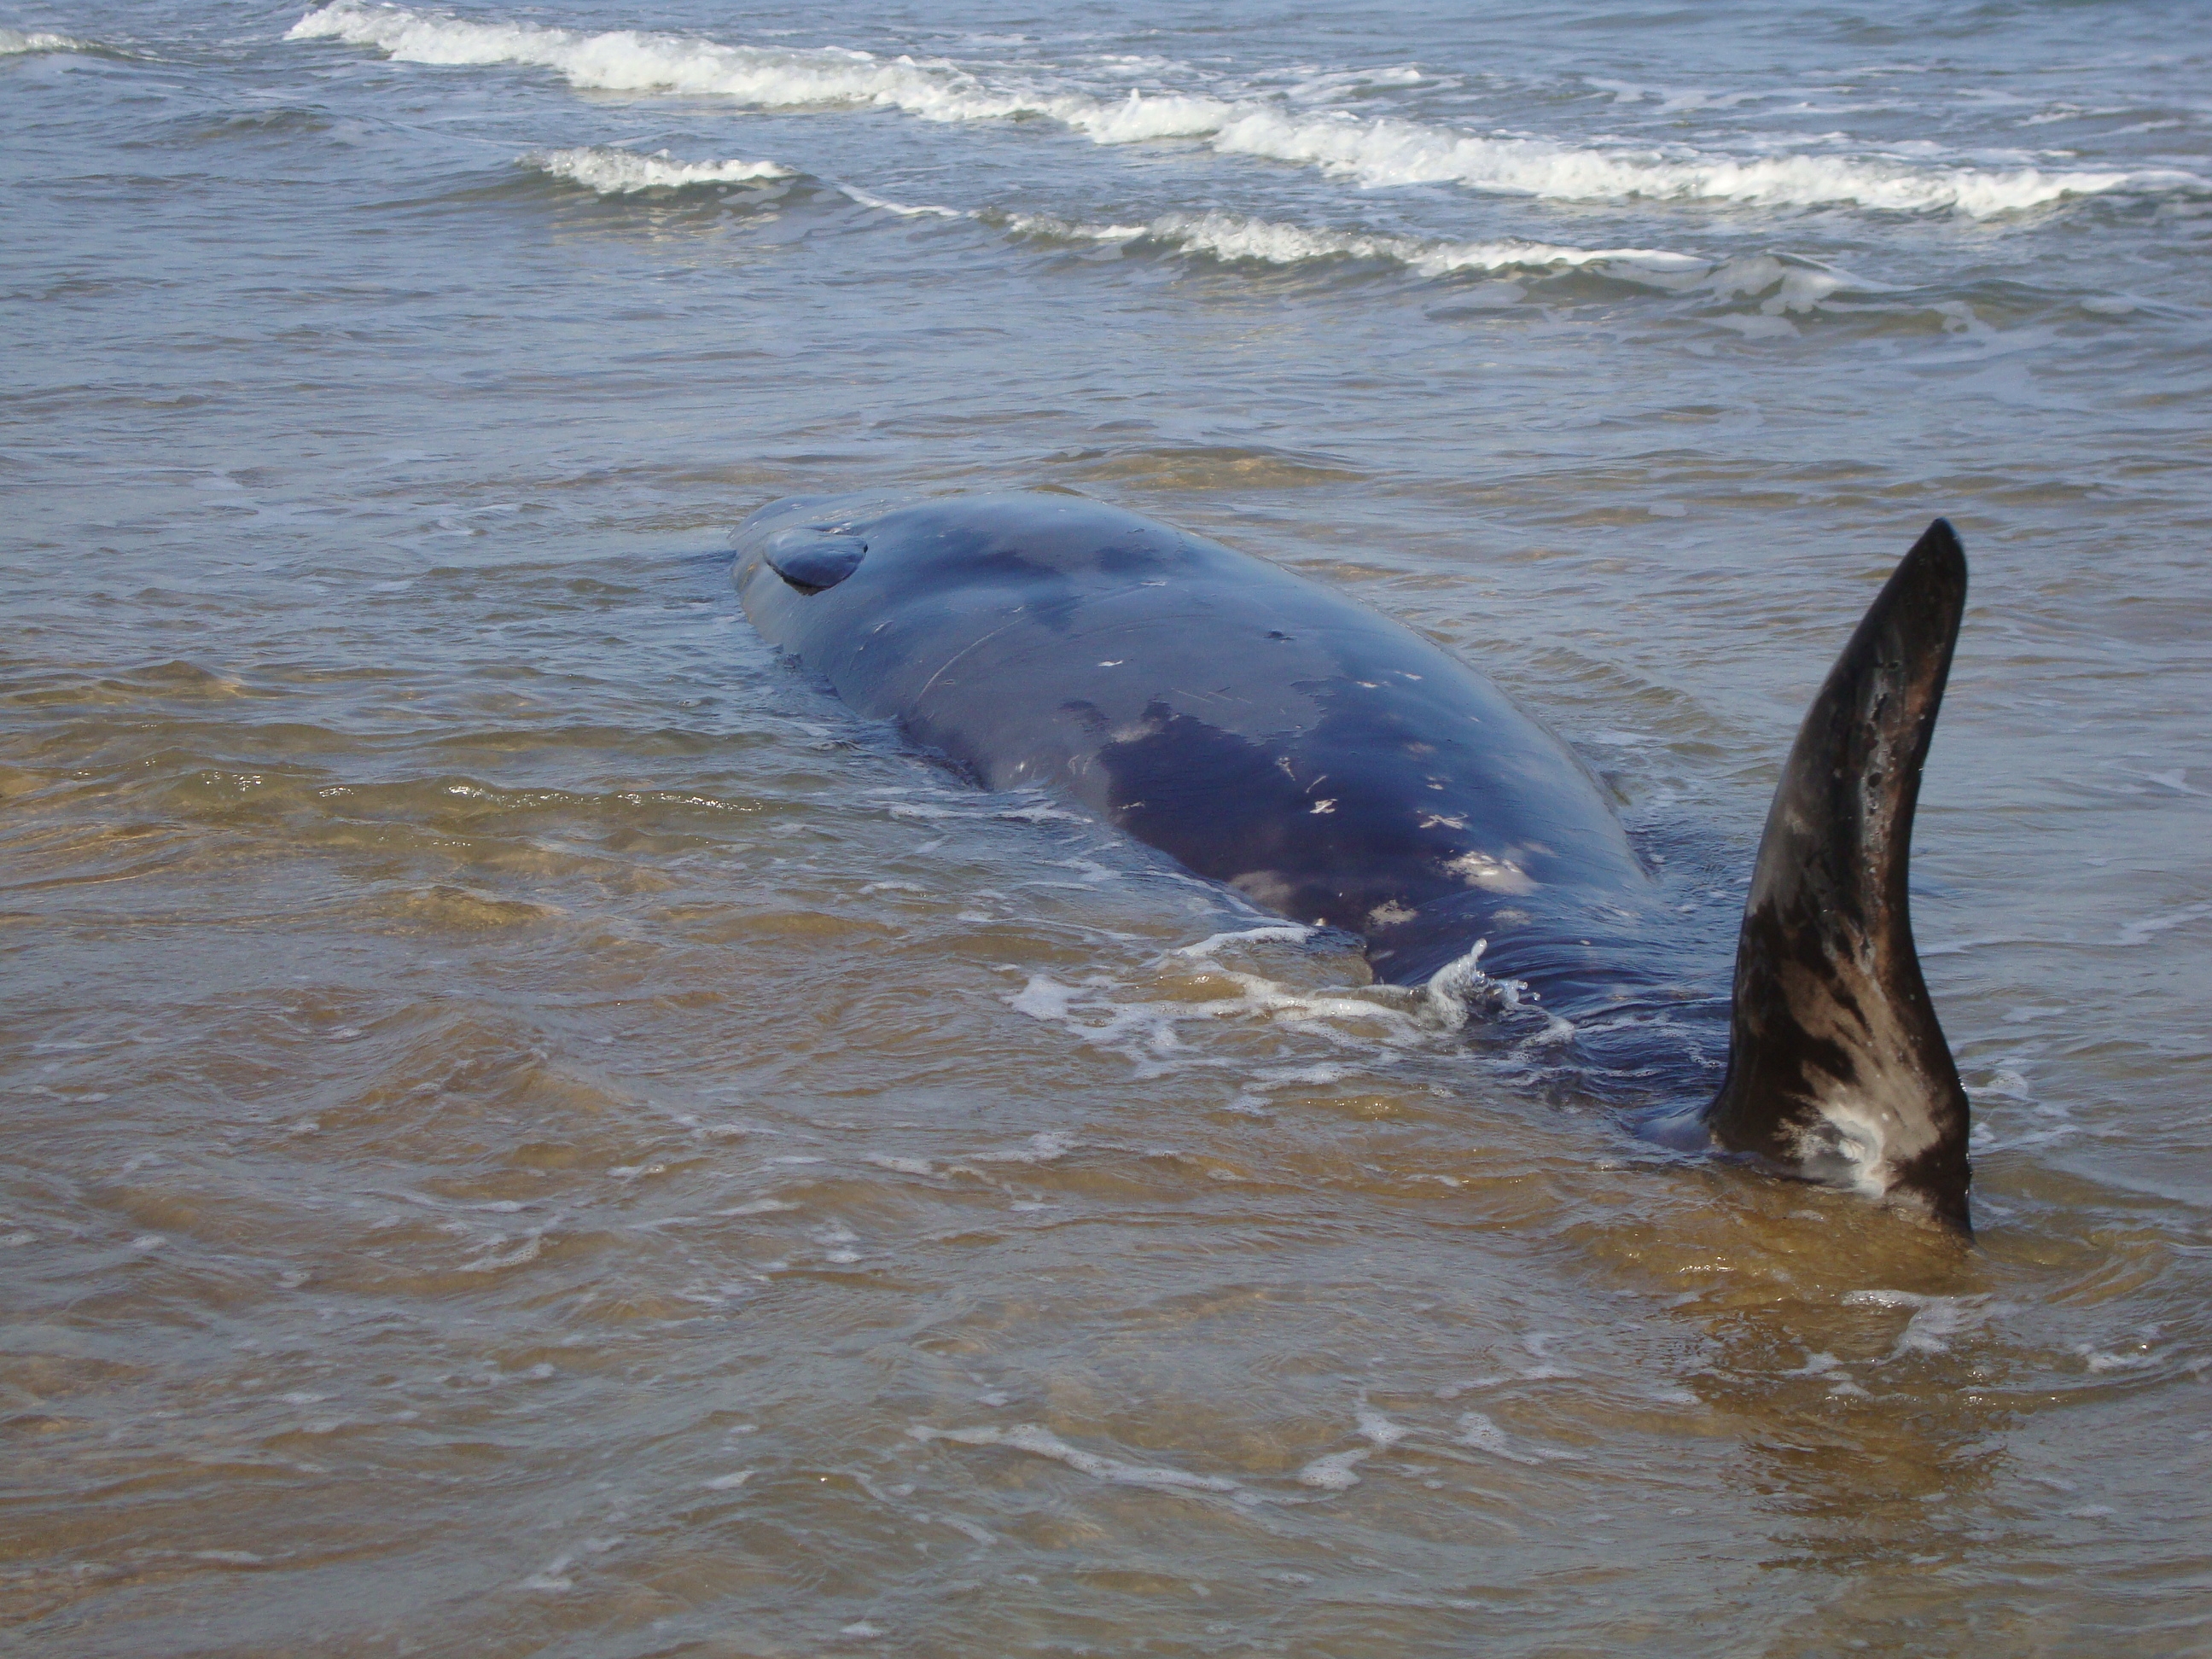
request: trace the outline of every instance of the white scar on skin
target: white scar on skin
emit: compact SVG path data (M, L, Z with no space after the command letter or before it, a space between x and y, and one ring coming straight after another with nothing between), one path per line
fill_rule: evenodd
M1856 1075L1845 1079L1817 1073L1814 1103L1822 1124L1801 1129L1796 1151L1802 1168L1832 1182L1878 1198L1895 1186L1898 1169L1936 1143L1937 1137L1924 1112L1899 1111L1896 1102L1918 1107L1922 1092L1919 1073L1899 1058L1911 1052L1910 1038L1889 1000L1875 993L1870 968L1832 951L1828 974L1812 973L1798 963L1784 964L1780 976L1792 1016L1806 1034L1853 1056ZM1832 994L1831 984L1849 985L1861 994L1847 1000Z

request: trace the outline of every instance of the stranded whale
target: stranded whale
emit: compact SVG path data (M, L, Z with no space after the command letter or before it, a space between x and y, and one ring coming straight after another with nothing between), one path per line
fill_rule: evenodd
M890 719L989 788L1052 786L1145 842L1285 917L1359 933L1379 979L1413 985L1481 954L1485 974L1522 981L1597 1048L1652 1043L1651 1024L1634 1017L1679 994L1678 933L1601 787L1575 753L1488 680L1405 627L1321 586L1201 538L1079 497L1039 494L946 497L890 507L872 497L796 497L762 507L738 528L734 578L753 623L864 714ZM1939 519L1900 562L1845 647L1801 728L1767 820L1738 941L1725 1077L1708 1103L1672 1131L1808 1179L1847 1185L1968 1228L1967 1103L1924 984L1911 932L1905 886L1913 809L1964 605L1966 563L1953 530ZM1671 1078L1664 1055L1643 1069L1656 1093L1711 1082Z

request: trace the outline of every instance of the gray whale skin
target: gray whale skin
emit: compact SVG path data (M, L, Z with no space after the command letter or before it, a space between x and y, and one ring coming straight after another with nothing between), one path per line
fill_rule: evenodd
M1380 980L1419 984L1483 945L1482 973L1522 981L1565 1019L1633 1008L1679 979L1679 939L1602 788L1573 751L1489 680L1405 627L1324 586L1197 536L1079 496L1039 493L924 498L794 497L760 508L737 530L734 581L757 629L865 715L885 718L989 789L1046 786L1267 910L1360 935ZM1733 1153L1789 1176L1852 1188L1963 1233L1969 1230L1966 1100L1924 983L1910 927L1906 885L1913 808L1964 606L1967 570L1958 538L1938 519L1897 567L1843 650L1799 731L1766 822L1738 939L1723 1083L1669 1068L1666 1054L1642 1055L1654 1138Z

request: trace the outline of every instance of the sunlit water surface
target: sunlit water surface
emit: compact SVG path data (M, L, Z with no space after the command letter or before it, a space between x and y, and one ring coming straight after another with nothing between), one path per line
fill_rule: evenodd
M811 4L597 0L413 9L17 2L0 28L8 629L0 683L5 1144L0 1144L0 1648L34 1655L2178 1654L2212 1643L2212 866L2207 394L2212 70L2193 4L1574 8ZM1966 538L1976 587L1920 817L1917 926L1977 1114L1977 1243L1959 1249L1856 1199L1667 1157L1589 1103L1559 1048L1371 988L1356 952L1233 935L1268 920L1045 797L975 793L770 654L729 591L727 526L786 492L1063 488L1156 515L1336 585L1461 650L1555 723L1611 781L1682 913L1684 981L1720 993L1753 837L1796 717L1881 575L1938 511Z

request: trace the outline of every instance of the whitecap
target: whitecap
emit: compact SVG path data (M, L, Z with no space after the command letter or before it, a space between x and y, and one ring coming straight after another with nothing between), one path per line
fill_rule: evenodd
M1197 216L1166 215L1150 222L1134 234L1180 251L1231 263L1245 261L1280 265L1343 259L1396 264L1432 279L1466 272L1537 271L1568 267L1617 266L1632 277L1646 272L1701 274L1712 269L1712 261L1663 250L1637 248L1587 249L1513 239L1458 241L1342 232L1215 212ZM1103 240L1135 240L1123 227L1109 227L1085 233Z
M950 64L883 59L867 52L838 48L773 48L726 45L710 40L629 30L591 33L528 23L464 20L367 0L335 0L304 15L285 37L290 40L331 40L380 49L396 60L435 65L525 65L553 70L579 88L718 96L760 107L869 106L896 108L926 118L957 121L1048 113L1038 97L996 89Z
M2126 186L2202 185L2205 181L2179 172L2046 172L2033 167L2003 170L1914 164L1887 157L1772 156L1747 159L1688 150L1642 151L1589 148L1534 137L1481 136L1387 118L1370 121L1302 118L1273 108L1250 108L1227 122L1211 141L1215 149L1310 165L1372 187L1448 182L1485 192L1587 202L1632 199L1722 201L1760 207L1855 206L1892 212L1957 211L1978 219Z
M520 157L518 163L580 185L605 197L633 194L655 190L678 190L702 185L757 182L793 176L793 170L771 161L729 160L687 162L672 160L667 149L649 155L609 147L584 147L549 150Z
M1097 104L1088 108L1071 100L1054 100L1047 112L1101 145L1176 137L1200 137L1217 133L1236 113L1237 106L1215 99L1172 94L1146 96L1133 89L1125 101Z
M1109 99L1020 82L996 82L946 61L890 58L848 48L765 48L631 30L592 33L526 23L463 21L369 0L335 0L304 15L286 37L371 46L401 61L449 65L521 64L551 69L580 88L718 96L760 108L884 107L945 123L1043 118L1103 145L1184 138L1220 151L1309 167L1372 187L1445 182L1480 191L1577 203L1629 199L1711 202L1787 208L1853 205L1869 210L1991 216L2120 188L2206 188L2207 180L2183 171L2060 171L1929 162L1897 155L1723 155L1680 147L1650 150L1583 146L1536 137L1488 136L1395 118L1360 120L1342 111L1319 116L1276 101L1228 100L1170 91Z
M47 52L80 52L96 50L98 44L55 33L42 31L26 31L0 27L0 57Z
M1218 211L1198 215L1167 214L1139 224L1086 223L1047 215L1007 214L986 210L973 216L1017 237L1128 246L1141 243L1172 257L1288 268L1346 262L1394 265L1432 281L1473 274L1540 279L1581 269L1611 280L1677 293L1699 290L1711 279L1723 298L1779 286L1770 304L1776 309L1808 310L1839 288L1877 291L1881 285L1769 257L1723 262L1675 250L1630 246L1589 248L1516 239L1459 240L1387 235L1261 219ZM1511 303L1527 296L1521 283L1498 282L1480 291L1488 303ZM1759 286L1748 285L1760 273L1769 273Z

